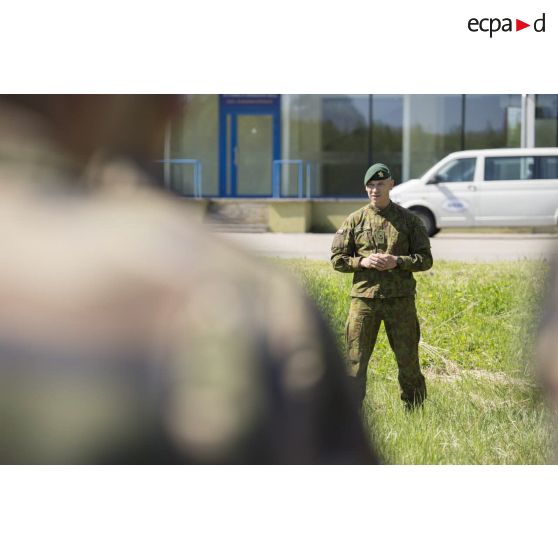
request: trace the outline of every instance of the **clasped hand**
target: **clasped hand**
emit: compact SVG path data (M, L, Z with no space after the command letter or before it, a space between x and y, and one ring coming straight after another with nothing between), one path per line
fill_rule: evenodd
M382 271L393 269L397 266L397 257L390 254L370 254L368 257L364 258L360 261L360 266L364 268L371 269L376 269Z

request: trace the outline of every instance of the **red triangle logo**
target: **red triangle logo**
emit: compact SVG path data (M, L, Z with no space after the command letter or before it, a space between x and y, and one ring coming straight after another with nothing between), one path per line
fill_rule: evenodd
M526 28L530 26L531 25L522 21L523 20L516 19L516 31L519 31Z

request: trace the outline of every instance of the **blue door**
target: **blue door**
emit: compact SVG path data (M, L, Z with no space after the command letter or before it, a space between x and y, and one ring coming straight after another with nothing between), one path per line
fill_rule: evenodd
M272 170L274 160L280 159L280 95L220 95L220 178L219 191L221 197L270 197L279 194L273 191Z

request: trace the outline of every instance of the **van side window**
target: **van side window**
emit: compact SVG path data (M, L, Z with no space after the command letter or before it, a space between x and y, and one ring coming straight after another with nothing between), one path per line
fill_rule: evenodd
M458 182L471 181L474 179L474 175L476 163L476 157L471 158L465 158L452 160L443 167L437 174L441 182Z
M527 157L509 156L507 157L487 157L485 161L484 181L509 180L528 180L534 178L534 157Z
M541 156L536 158L538 166L537 178L542 179L558 179L558 157L554 156Z

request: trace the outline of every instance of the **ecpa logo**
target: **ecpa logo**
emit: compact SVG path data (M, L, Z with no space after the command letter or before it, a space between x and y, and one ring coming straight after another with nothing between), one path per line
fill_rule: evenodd
M500 31L505 32L510 32L514 31L512 22L512 18L484 18L480 19L476 18L471 18L468 22L468 29L472 32L488 32L491 39L493 34ZM535 32L545 32L545 13L543 13L541 17L535 20L532 26ZM515 31L520 31L532 25L516 18L515 21Z

